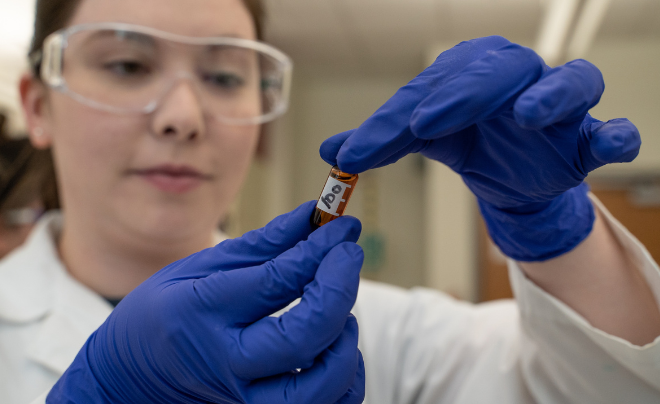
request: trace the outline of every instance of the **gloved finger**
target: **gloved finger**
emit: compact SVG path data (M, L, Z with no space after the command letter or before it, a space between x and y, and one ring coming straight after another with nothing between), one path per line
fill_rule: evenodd
M306 241L302 241L276 258L259 266L232 271L218 272L203 279L195 280L197 295L206 300L210 309L220 312L230 323L241 324L249 324L273 313L285 307L294 300L302 295L304 287L313 280L319 266L329 252L338 245L345 242L357 242L361 231L361 223L355 217L343 216L321 227L311 234Z
M171 278L174 274L178 280L205 277L219 271L226 271L238 268L243 268L257 266L276 257L295 246L300 240L305 240L313 230L309 222L309 218L313 211L316 204L316 201L309 201L300 205L292 211L276 217L263 228L251 231L238 238L227 240L213 247L201 251L177 262L165 268L158 276L165 278Z
M320 264L314 280L306 286L301 301L287 312L278 317L266 317L248 326L241 331L237 341L238 347L230 352L230 364L236 374L247 379L253 379L270 376L299 368L308 368L312 365L316 357L334 341L344 328L347 317L355 302L359 283L359 273L364 257L361 247L354 243L346 242L338 245L329 252Z
M347 131L339 133L330 137L323 142L320 147L319 152L322 159L327 163L333 166L337 164L337 154L344 143L355 131L357 129L352 129Z
M358 364L358 368L354 379L352 384L348 391L338 400L336 404L360 404L364 401L365 395L365 383L366 379L364 363L362 355L358 349L359 360Z
M463 42L442 53L435 62L405 86L400 89L381 107L346 139L334 157L323 152L325 161L335 161L342 171L356 174L381 165L386 161L395 161L404 156L405 148L413 149L421 147L419 143L412 144L414 139L409 126L411 116L417 105L436 89L441 88L468 64L483 57L492 51L508 45L509 41L502 37L492 36Z
M238 238L225 241L216 247L223 253L223 262L215 262L214 269L219 270L225 270L237 268L243 268L260 264L276 257L293 247L299 242L306 239L313 230L310 224L309 219L316 205L316 201L307 201L292 211L276 217L263 228L251 231Z
M383 160L379 162L372 167L374 169L386 166L394 163L406 156L410 154L417 153L423 151L431 142L430 140L418 139L415 138L411 143L399 150L395 153L387 157Z
M297 373L291 373L271 377L253 382L248 392L247 402L257 404L284 404L295 403L332 404L343 398L351 388L359 390L360 384L364 385L364 374L362 358L357 346L358 342L358 325L354 316L348 315L344 326L336 340L315 359L312 366ZM359 401L345 401L350 404Z
M604 83L602 75L598 68L585 60L574 60L564 65L551 69L545 73L541 79L526 90L516 101L514 105L514 116L518 124L525 128L540 129L555 123L582 119L589 110L598 103L604 90Z
M641 146L641 138L638 129L628 119L620 118L605 122L601 122L594 119L585 122L581 128L584 133L580 138L580 149L587 152L581 153L585 174L593 170L606 164L612 163L629 162L634 160L638 154Z
M516 44L510 44L471 63L444 85L424 99L417 107L411 117L411 129L415 136L422 139L434 139L455 133L477 122L491 118L512 107L518 96L541 77L545 68L543 60L532 50Z
M367 169L379 168L394 163L409 154L418 152L424 149L427 145L428 141L417 139L413 136L409 136L410 144L403 146L389 155L380 155L384 159L375 163ZM320 147L320 154L323 160L332 165L337 165L337 153L347 139L354 133L356 129L353 129L333 136L325 140Z

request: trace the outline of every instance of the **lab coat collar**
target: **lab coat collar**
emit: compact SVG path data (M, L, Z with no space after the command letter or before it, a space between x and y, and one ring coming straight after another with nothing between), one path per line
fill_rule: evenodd
M61 214L54 213L46 216L39 222L25 244L0 263L0 321L28 326L32 323L38 323L34 337L26 347L26 356L32 360L59 374L64 372L91 333L103 323L112 310L111 305L98 295L71 277L65 269L57 254L56 241L61 229Z
M106 319L112 311L112 306L103 298L70 276L59 257L56 245L62 226L62 213L54 211L44 216L37 224L25 243L0 262L0 322L22 326L37 325L34 337L26 347L26 357L58 374L64 372L87 339ZM214 242L219 243L227 238L225 234L217 231Z
M57 253L54 241L55 235L58 231L59 219L57 214L49 213L38 222L24 244L13 251L0 262L0 320L15 323L21 323L33 321L44 316L52 305L53 299L53 290L50 286L54 280L54 267L61 266Z

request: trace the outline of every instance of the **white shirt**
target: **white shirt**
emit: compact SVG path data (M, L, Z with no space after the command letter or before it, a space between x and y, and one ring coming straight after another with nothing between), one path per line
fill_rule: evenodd
M642 348L592 327L584 318L528 280L515 262L509 262L510 275L517 303L509 300L476 305L458 301L437 291L421 288L409 290L362 280L354 311L360 326L360 348L366 361L366 404L392 404L577 403L660 403L660 338ZM54 241L59 233L60 215L49 215L40 222L26 243L0 263L0 404L43 403L48 391L68 366L88 337L110 314L112 307L102 298L72 278L59 260ZM638 264L656 298L660 302L660 273L656 264L641 244L595 201L626 251Z

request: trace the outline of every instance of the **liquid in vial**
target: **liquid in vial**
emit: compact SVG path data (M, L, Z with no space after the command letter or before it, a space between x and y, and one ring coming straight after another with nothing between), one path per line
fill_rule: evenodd
M328 177L320 196L316 207L310 218L310 222L314 228L321 226L343 215L345 209L356 184L358 179L358 175L346 173L340 170L337 166L333 166Z

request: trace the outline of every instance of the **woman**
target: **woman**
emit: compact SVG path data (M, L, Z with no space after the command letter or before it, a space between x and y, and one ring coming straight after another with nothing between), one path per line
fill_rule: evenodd
M27 402L52 386L92 331L102 323L111 310L105 299L115 303L163 266L217 243L216 225L226 213L245 176L257 142L260 122L278 114L284 104L288 60L276 50L256 43L259 10L255 2L229 1L201 1L192 8L179 1L153 2L42 1L38 3L34 47L30 55L37 72L21 81L21 90L35 147L52 147L59 179L64 218L48 217L41 227L37 251L24 252L5 264L9 271L25 280L24 289L12 281L2 293L8 300L3 320L15 325L3 341L3 402ZM52 267L46 274L27 273L21 269L42 267L38 264L21 260L38 257ZM351 322L352 356L353 379L358 365L355 325ZM345 324L349 308L338 319L330 342L337 339ZM54 32L65 27L75 27L76 32L67 31L66 46ZM90 311L81 317L63 307L79 307ZM63 70L54 72L56 53L63 58ZM154 99L159 100L153 112L142 111ZM63 79L66 89L54 82ZM40 290L41 280L50 285ZM60 259L66 270L58 271ZM126 401L140 402L140 398L132 397ZM51 322L51 332L42 328ZM106 22L124 24L107 27Z
M641 400L658 399L660 386L636 346L651 343L660 332L660 315L650 287L658 291L658 268L602 208L594 209L580 183L587 172L604 163L633 159L639 144L634 127L624 122L599 125L584 116L603 90L596 85L585 92L589 102L579 103L584 83L597 82L592 67L582 64L549 71L531 52L497 37L460 44L398 93L359 129L330 138L322 147L322 157L352 173L393 162L409 152L421 152L459 171L478 197L491 232L504 251L520 261L541 261L511 265L514 283L520 302L521 320L512 302L475 308L424 289L410 292L364 282L357 297L358 272L363 257L356 242L360 224L353 218L341 218L313 232L307 221L314 205L306 204L247 236L219 244L214 228L239 190L255 147L260 122L275 115L285 99L286 61L277 51L254 44L258 19L254 2L235 0L143 0L39 1L32 56L41 73L22 78L21 93L33 144L53 148L61 189L63 217L46 217L21 251L1 264L3 402L26 402L51 389L47 402L281 402L350 403L362 401L365 377L351 306L361 325L360 342L367 366L367 400L374 403L501 402L608 402L633 393ZM554 136L545 147L572 155L592 139L605 139L588 154L582 176L573 175L573 167L532 156L537 169L513 174L506 168L540 146L528 143L529 134L546 134L548 124L560 135L581 136L579 142L556 147ZM537 99L555 82L572 84L562 98L576 103L555 103L539 113ZM528 239L530 225L541 236L553 235L539 246ZM301 296L301 303L279 317L267 317ZM519 141L503 145L504 134L519 135ZM66 37L45 37L66 26ZM609 137L625 145L611 152ZM495 89L473 81L479 78L499 85ZM480 159L461 158L467 147ZM124 298L113 311L107 302ZM470 117L457 107L481 112ZM438 128L438 115L451 127ZM569 219L576 226L555 226ZM626 256L638 257L633 266Z

